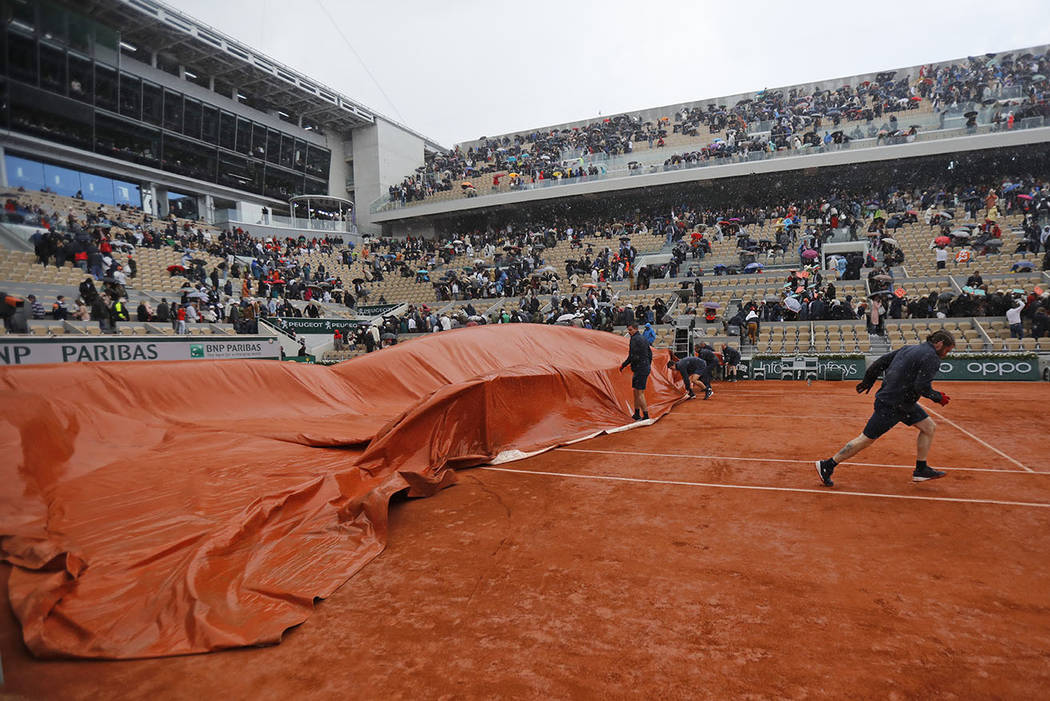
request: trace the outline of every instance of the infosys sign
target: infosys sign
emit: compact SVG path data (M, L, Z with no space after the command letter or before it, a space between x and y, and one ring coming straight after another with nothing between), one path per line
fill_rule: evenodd
M83 362L123 362L169 360L223 359L280 359L280 344L273 337L237 336L212 339L190 338L112 337L76 339L64 338L0 338L0 365L20 365Z

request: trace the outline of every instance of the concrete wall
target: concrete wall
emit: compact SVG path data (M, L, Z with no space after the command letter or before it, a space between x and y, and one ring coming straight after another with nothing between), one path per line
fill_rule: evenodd
M424 140L417 135L407 131L390 122L377 117L375 125L353 130L353 160L357 227L363 232L381 233L381 229L372 223L369 205L380 196L386 194L389 187L399 183L409 174L424 163ZM333 150L333 170L335 167L335 154ZM342 164L345 155L339 159Z

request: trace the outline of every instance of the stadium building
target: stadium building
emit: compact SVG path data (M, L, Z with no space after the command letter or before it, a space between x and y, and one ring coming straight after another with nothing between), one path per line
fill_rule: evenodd
M150 0L104 0L100 2L53 2L49 0L4 0L3 77L0 87L4 185L36 191L46 188L55 193L108 204L129 204L161 217L172 214L222 226L250 223L258 234L295 227L353 233L356 225L368 230L368 216L355 218L355 203L375 201L387 182L393 182L422 163L426 152L441 148L428 138L164 4Z

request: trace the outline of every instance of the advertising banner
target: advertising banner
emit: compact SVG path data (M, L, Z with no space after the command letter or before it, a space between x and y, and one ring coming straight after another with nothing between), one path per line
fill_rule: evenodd
M1018 381L1036 381L1040 379L1038 358L1034 356L997 356L954 357L950 356L941 360L940 368L936 380L960 380L983 381L1007 380Z
M298 335L332 335L337 328L345 331L349 328L367 324L367 321L333 318L318 318L280 317L275 319L271 318L280 328L286 331L293 331Z
M355 307L353 311L357 316L368 317L372 317L386 314L399 307L401 303L393 304L361 305Z
M936 380L991 381L1037 381L1041 378L1037 356L1012 355L950 356L942 360ZM864 375L866 368L866 360L863 356L835 357L819 356L818 379L860 380ZM766 379L780 379L784 361L791 363L794 359L764 356L756 356L749 361L743 361L750 369L762 368Z
M861 356L853 357L818 357L818 379L860 380L864 375L866 368L865 358ZM780 379L784 362L792 363L795 358L786 358L763 356L757 356L750 360L749 366L752 370L750 374L754 377L754 369L761 368L764 372L766 379Z
M280 345L274 337L238 336L206 338L184 336L175 338L156 336L125 337L117 336L79 338L58 336L47 338L18 338L6 337L0 338L0 365L21 365L54 363L212 359L280 359Z

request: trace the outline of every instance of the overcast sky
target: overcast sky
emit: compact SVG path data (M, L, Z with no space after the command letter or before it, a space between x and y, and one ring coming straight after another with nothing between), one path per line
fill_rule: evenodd
M851 1L798 0L794 2L681 0L635 1L530 0L513 2L462 0L167 0L171 5L446 146L475 138L629 111L799 83L1050 43L1050 0L1015 0L1011 3L970 0Z

